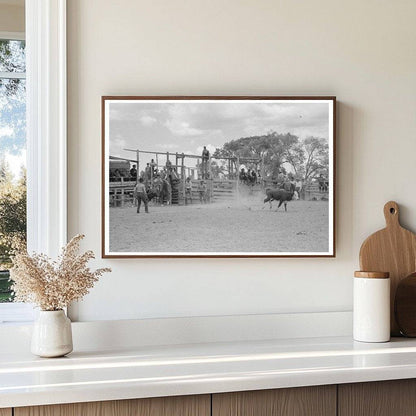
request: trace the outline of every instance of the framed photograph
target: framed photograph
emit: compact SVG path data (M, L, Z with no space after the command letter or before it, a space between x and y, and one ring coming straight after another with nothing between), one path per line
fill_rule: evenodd
M335 257L335 97L231 97L227 96L155 97L102 96L102 256L106 258L137 257Z

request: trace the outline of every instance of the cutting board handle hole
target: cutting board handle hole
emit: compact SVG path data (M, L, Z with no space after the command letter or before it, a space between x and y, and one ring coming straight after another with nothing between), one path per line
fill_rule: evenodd
M390 212L391 214L395 214L396 211L395 208L391 207L393 208L390 208Z

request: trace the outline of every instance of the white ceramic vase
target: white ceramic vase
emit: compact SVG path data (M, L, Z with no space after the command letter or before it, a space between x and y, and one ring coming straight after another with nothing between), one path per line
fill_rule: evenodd
M71 322L62 309L57 311L40 311L39 318L35 321L33 329L31 348L32 353L39 356L48 358L64 356L73 350Z

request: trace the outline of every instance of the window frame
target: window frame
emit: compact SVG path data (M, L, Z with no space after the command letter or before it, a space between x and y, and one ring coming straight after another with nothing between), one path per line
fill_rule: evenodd
M28 251L42 252L52 257L56 257L60 249L67 241L67 102L66 45L66 0L25 0L25 33L15 33L14 36L24 36L26 43L26 98L27 176L27 241ZM0 304L0 323L25 322L33 320L35 314L32 305L12 303ZM14 35L9 32L1 32L2 35Z
M33 306L29 304L17 303L0 303L0 324L8 323L21 322L25 322L33 320L34 315ZM25 41L25 32L10 32L0 31L0 40L12 40ZM0 72L0 79L26 79L26 72L22 73L4 72Z
M7 40L25 40L25 32L16 32L4 31L0 31L0 39Z

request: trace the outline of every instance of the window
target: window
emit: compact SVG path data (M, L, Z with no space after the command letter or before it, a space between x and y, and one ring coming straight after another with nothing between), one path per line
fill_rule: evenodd
M26 243L26 65L25 42L22 35L14 34L0 35L0 303L10 302L12 298L9 278L10 254L14 245Z
M48 0L48 2L38 1L25 1L25 37L21 34L0 33L0 39L11 43L16 50L17 56L6 52L7 59L15 57L7 68L3 65L0 70L3 92L8 84L15 84L7 88L12 91L19 84L18 92L26 95L26 113L27 191L24 195L27 199L27 246L29 251L37 251L55 257L66 242L66 22L66 0ZM34 311L31 305L8 302L0 302L0 323L29 321L33 319ZM15 147L10 151L11 169L19 173L24 152ZM18 98L12 94L6 97L0 90L0 100L8 103L10 109L14 108L10 100ZM4 128L3 132L11 132L11 126L4 127L0 117L0 129ZM5 151L0 138L0 158ZM23 129L25 123L23 117L18 127ZM26 65L22 63L21 57L25 57ZM3 279L3 291L7 290ZM27 79L25 73L27 66Z

